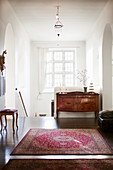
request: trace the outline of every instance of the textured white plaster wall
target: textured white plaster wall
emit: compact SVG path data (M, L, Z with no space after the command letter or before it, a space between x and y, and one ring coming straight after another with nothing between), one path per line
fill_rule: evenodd
M14 76L15 77L10 77L11 79L13 78L14 84L13 83L13 88L18 88L18 91L21 91L26 107L29 115L30 113L30 48L30 40L28 35L24 29L22 25L16 15L12 8L7 0L1 0L0 3L0 38L0 48L3 50L5 48L4 43L5 39L5 35L7 24L11 24L14 35L14 57L12 61L15 67ZM21 116L21 110L18 105L17 102L17 100L13 101L11 100L17 109L20 110L20 113L19 113ZM9 106L7 107L10 107L10 103L11 102L6 101L9 103ZM9 43L12 43L12 39L11 39ZM7 92L10 94L10 91ZM7 65L9 63L8 61ZM10 97L9 98L10 100Z

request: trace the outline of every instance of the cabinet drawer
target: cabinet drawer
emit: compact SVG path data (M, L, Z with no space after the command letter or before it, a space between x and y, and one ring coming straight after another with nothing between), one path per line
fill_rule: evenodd
M60 98L59 101L59 108L60 110L64 110L65 108L65 111L69 111L73 110L73 98Z
M80 111L89 112L96 111L96 105L97 104L93 103L88 104L90 103L86 103L82 104L79 104L78 107L79 112Z

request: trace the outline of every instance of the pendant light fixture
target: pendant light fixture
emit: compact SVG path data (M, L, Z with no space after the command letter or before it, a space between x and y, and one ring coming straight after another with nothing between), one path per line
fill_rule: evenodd
M57 6L56 20L56 22L54 26L56 33L57 36L59 37L61 34L63 25L60 20L59 17L59 6Z

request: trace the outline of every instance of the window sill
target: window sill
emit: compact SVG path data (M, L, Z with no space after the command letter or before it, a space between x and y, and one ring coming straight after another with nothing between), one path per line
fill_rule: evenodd
M39 93L41 94L53 94L54 93L54 89L44 89L44 90Z

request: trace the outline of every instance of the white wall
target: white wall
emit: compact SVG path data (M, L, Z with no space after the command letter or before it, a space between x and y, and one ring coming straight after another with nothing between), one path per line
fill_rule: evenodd
M5 103L5 107L8 108L13 108L11 109L15 108L15 53L14 34L11 24L8 24L6 28L5 36L4 49L7 49L7 54L5 58L5 62L6 68L5 72L6 86Z
M1 0L0 3L0 25L0 47L3 51L4 49L5 31L8 23L11 24L14 34L14 47L15 47L14 51L14 55L15 59L13 60L15 67L15 81L14 79L15 88L18 88L18 92L20 90L22 94L26 107L29 115L30 113L30 41L29 37L18 19L15 14L15 13L7 0ZM19 111L18 103L15 103L15 109L16 107ZM21 115L21 112L19 112L19 115ZM4 107L3 105L2 107Z
M91 74L91 80L93 80L95 90L99 90L102 86L102 59L101 61L102 53L102 42L104 29L107 23L108 23L112 24L113 20L113 2L112 0L108 1L108 2L94 26L92 30L91 34L88 35L86 46L85 47L85 42L59 42L59 47L80 47L80 51L77 62L77 68L81 70L87 67L88 70ZM32 89L30 90L34 93L31 93L32 97L31 111L31 115L34 116L35 113L39 114L40 113L46 113L49 117L51 113L50 107L51 99L53 99L54 98L53 93L42 93L40 90L40 86L41 80L40 82L41 72L40 57L42 54L43 48L53 47L57 47L57 42L33 42L32 44L33 54L32 58L31 67L32 72L31 81L31 85ZM38 70L38 74L35 75L37 76L33 76L33 72L34 74L36 70L36 73ZM86 57L87 55L87 59L86 61Z
M5 30L5 26L1 19L1 0L0 1L0 55L1 55L4 49L4 44ZM4 108L5 104L5 96L0 96L0 110L2 110ZM1 75L1 70L0 73Z
M102 45L104 30L107 23L108 25L108 22L111 26L113 22L113 2L112 0L108 1L108 2L94 26L93 31L92 29L91 35L90 33L86 42L86 47L87 69L91 72L93 73L92 76L93 81L95 89L96 88L103 88L102 71L102 59L103 55L102 50ZM89 63L89 54L92 59L92 63ZM111 98L106 98L107 101L111 103L112 102L108 100ZM108 66L106 67L112 67L110 66L112 65ZM108 89L109 87L109 82L108 84ZM111 73L107 73L110 74L111 76ZM89 52L92 51L92 53ZM89 66L92 65L92 67ZM103 78L105 79L105 77ZM107 80L103 80L105 81ZM111 109L110 107L109 109ZM101 90L102 92L102 89Z
M102 83L103 84L102 89L103 89L102 94L103 99L102 103L103 107L104 110L111 109L112 109L112 92L111 94L112 90L112 32L111 27L108 23L105 28L103 37L102 52L102 79L103 80Z
M38 43L33 42L31 43L29 38L23 27L18 19L15 14L12 8L7 0L0 0L0 44L1 54L4 49L5 32L6 30L7 24L10 23L12 27L14 33L15 53L14 51L15 59L15 87L22 92L22 94L25 104L26 108L28 112L29 116L34 116L35 113L45 113L45 111L49 117L50 113L50 102L52 98L53 100L53 93L47 93L45 94L40 92L39 89L40 83L39 79L40 75L40 69L41 69L39 61L40 53L39 54L40 49L51 47L56 47L58 43L54 42L50 42L52 43L46 42L36 42ZM113 24L113 1L111 0L110 0L100 15L100 16L94 26L94 28L91 33L91 34L88 35L87 43L83 42L59 42L61 48L62 47L76 47L76 46L80 48L79 54L77 62L78 69L84 69L86 66L86 55L88 60L90 59L90 54L91 56L91 62L92 67L89 67L89 71L91 71L95 87L97 86L101 86L102 79L102 75L100 71L101 66L99 62L102 56L102 41L104 29L106 24L109 23L110 25ZM1 97L0 98L0 108L4 108L4 96L3 96ZM17 102L15 107L19 108L18 104ZM87 61L87 66L88 68L89 64ZM100 73L100 78L99 76Z

